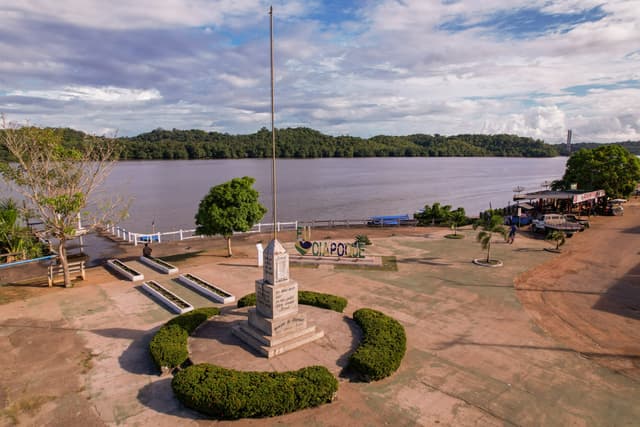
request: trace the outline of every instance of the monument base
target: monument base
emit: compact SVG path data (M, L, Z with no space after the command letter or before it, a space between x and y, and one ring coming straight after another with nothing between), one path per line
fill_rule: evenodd
M271 319L265 318L258 313L254 307L249 312L249 321L237 326L232 329L233 334L239 338L262 355L270 358L294 349L316 340L324 336L324 332L320 330L316 330L316 326L307 326L306 317L305 313L297 313L277 319ZM265 333L265 330L271 330L272 334Z

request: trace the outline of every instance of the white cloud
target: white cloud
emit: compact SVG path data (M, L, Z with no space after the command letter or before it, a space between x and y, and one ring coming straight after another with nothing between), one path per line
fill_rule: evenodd
M42 90L20 90L9 92L8 96L30 97L62 101L75 101L113 103L121 103L142 102L160 99L162 98L159 92L155 89L146 90L144 89L131 89L112 87L102 87L70 86L62 89Z
M323 1L275 1L276 126L305 125L328 133L370 136L375 134L510 132L561 142L569 126L581 140L640 139L637 88L616 89L616 83L640 79L638 41L640 37L640 9L635 1L620 0L602 3L589 0L493 0L447 3L423 0L383 0L332 6L338 9L360 7L339 22L323 22ZM235 133L252 132L269 123L269 64L267 0L183 0L123 2L25 0L21 2L0 1L0 17L9 36L0 40L0 111L46 125L72 125L89 130L117 127L125 135L157 128L200 128ZM483 22L497 13L536 8L545 13L579 13L600 5L606 17L523 38L510 37L492 28L446 31L440 28L444 22ZM585 85L584 93L568 88Z

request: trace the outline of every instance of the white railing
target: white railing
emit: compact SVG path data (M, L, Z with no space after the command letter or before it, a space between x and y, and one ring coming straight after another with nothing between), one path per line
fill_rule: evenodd
M140 233L132 232L124 228L117 226L112 226L106 230L113 236L131 243L135 246L145 243L160 243L170 241L179 241L205 237L202 235L197 235L195 229L181 229L176 231L147 233ZM257 224L246 233L264 233L273 231L273 223L269 224ZM278 222L276 225L277 231L290 230L296 230L298 226L298 220L291 222ZM243 233L234 233L237 234L245 234Z

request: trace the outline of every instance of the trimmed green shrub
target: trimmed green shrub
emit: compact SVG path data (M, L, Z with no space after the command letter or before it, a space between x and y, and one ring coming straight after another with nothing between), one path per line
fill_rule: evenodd
M184 363L188 358L188 351L187 344L188 336L202 323L212 316L219 314L219 308L208 307L197 309L174 318L169 321L159 329L152 339L149 345L150 352L156 366L160 369L164 367L172 369Z
M370 245L372 244L368 236L363 234L360 234L355 236L355 243L362 245Z
M173 325L178 325L185 330L190 335L194 332L197 327L209 318L220 313L220 309L215 307L203 307L181 315L169 320L166 324L166 326Z
M337 312L342 313L348 302L346 299L338 296L310 291L298 291L298 300L299 304L313 306L332 310ZM256 294L252 293L244 296L238 300L237 305L238 308L249 306L256 306Z
M185 406L219 419L258 418L276 416L315 406L332 401L338 389L338 380L323 366L313 366L290 372L244 372L232 370L209 364L197 364L180 371L172 379L172 388L176 396Z
M239 308L251 306L255 306L257 303L256 299L256 295L255 293L251 293L251 294L246 295L241 298L237 301L237 307Z
M347 304L347 300L345 298L329 294L320 293L311 291L298 291L298 298L299 304L308 305L332 310L337 312L342 313Z
M350 357L348 366L356 371L367 381L374 381L382 379L390 375L398 369L406 351L406 336L404 328L398 321L376 310L364 308L354 312L353 318L363 330L363 338L361 344Z

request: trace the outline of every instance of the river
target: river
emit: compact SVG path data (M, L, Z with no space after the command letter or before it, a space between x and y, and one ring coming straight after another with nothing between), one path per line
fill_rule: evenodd
M542 190L544 182L560 178L564 172L566 157L533 159L519 158L373 158L281 159L277 160L277 194L278 222L338 219L364 219L376 215L412 214L426 205L438 202L464 208L469 216L477 216L480 211L493 207L504 207L511 203L515 187L520 186L529 191ZM120 195L131 200L128 218L118 225L136 233L162 232L195 228L194 218L199 202L212 187L236 177L251 176L257 180L254 186L259 192L261 202L269 211L261 222L271 223L271 159L244 159L239 160L143 161L119 162L101 188L101 192ZM85 239L85 251L90 257L89 265L98 263L114 254L117 249L114 243L88 235Z
M374 215L411 214L425 205L436 202L464 207L468 215L476 215L490 206L501 207L511 204L514 187L520 186L529 191L541 189L544 182L560 178L564 171L566 157L538 159L512 158L407 158L283 159L277 161L277 187L278 221L324 219L363 219ZM119 225L133 231L143 233L150 232L153 222L157 231L165 231L194 228L194 218L199 202L212 187L236 177L249 176L256 178L255 188L259 191L261 203L271 210L271 159L246 159L241 160L143 161L119 162L102 188L110 193L117 193L132 199L129 218ZM271 213L267 213L262 222L271 222Z

